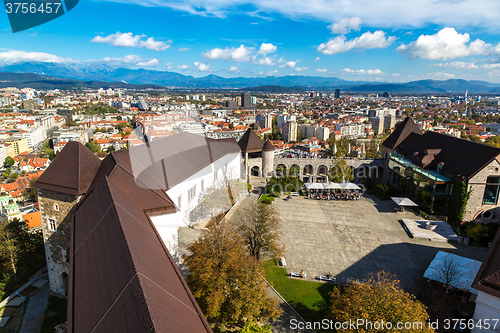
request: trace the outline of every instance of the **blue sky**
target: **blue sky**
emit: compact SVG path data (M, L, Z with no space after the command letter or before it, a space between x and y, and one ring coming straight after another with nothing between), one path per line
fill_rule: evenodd
M137 0L103 1L82 0L72 11L49 23L18 33L12 33L6 13L0 13L0 65L31 61L55 62L81 66L101 63L113 66L171 71L199 77L211 74L225 77L279 75L333 76L348 80L400 82L430 78L435 79L459 78L500 82L500 0L427 0L411 1L391 0L203 0Z

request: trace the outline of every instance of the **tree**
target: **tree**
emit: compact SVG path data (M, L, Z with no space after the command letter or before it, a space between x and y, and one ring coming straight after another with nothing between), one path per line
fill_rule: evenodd
M413 327L409 329L405 329L404 332L434 332L427 325L428 316L425 305L416 300L414 296L408 293L404 292L399 283L394 276L382 271L368 275L363 281L353 281L347 284L342 291L341 287L337 287L330 293L332 305L331 308L331 316L338 322L345 322L362 320L372 323L391 323L395 329L397 322L408 323L412 323ZM337 332L393 332L393 330L367 326L360 327L341 329Z
M444 303L448 290L450 286L456 286L459 282L462 276L462 274L459 269L457 263L453 261L450 257L446 257L440 265L436 267L436 271L433 279L440 282L444 285L443 293L440 304L440 314L442 315Z
M30 181L29 185L24 189L23 194L26 198L28 198L32 201L38 201L38 197L36 187L33 186L34 182L36 181L38 177L33 177Z
M94 153L98 152L99 150L100 152L99 145L91 141L88 142L84 145Z
M4 166L8 168L14 165L15 164L15 160L10 156L7 156L4 161Z
M279 223L278 213L272 205L255 203L248 207L240 210L237 214L235 222L237 229L243 238L251 255L259 262L262 250L269 253L275 257L279 257L284 249L280 244Z
M348 164L344 159L337 159L335 164L334 165L330 170L330 181L334 182L339 183L344 179L346 181L350 181L354 179L351 168Z
M272 320L278 316L281 310L276 300L270 298L264 281L262 269L258 263L247 253L243 240L234 227L226 222L221 222L202 234L198 240L188 246L189 256L183 256L184 262L189 269L190 273L187 280L189 286L207 319L219 329L243 324L247 321L255 321L266 318Z
M15 280L17 284L17 264L19 257L19 250L14 232L11 228L7 227L10 225L7 223L2 223L0 226L0 256L6 263L7 261L7 265L12 272Z

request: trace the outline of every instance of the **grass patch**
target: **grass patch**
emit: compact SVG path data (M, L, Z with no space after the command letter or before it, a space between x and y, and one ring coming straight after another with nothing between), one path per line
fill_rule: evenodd
M259 203L266 203L266 199L269 199L271 202L275 200L276 199L272 196L268 196L267 194L263 194L260 198L258 202Z
M47 308L45 312L41 330L41 333L53 333L56 326L62 323L66 322L67 312L67 300L59 298L54 296L49 296Z
M273 259L264 262L265 277L292 307L307 321L320 321L327 317L328 309L330 305L329 294L334 288L332 284L307 281L289 278L285 268L278 267Z

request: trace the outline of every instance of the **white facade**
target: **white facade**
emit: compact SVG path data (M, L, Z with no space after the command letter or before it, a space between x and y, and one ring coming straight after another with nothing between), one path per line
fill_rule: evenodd
M240 175L241 153L234 153L228 154L207 166L179 184L174 186L166 192L176 205L179 210L177 213L154 216L150 217L154 225L173 257L177 259L178 248L177 239L177 231L179 227L187 227L192 225L197 221L192 221L191 212L196 208L203 193L208 189L218 185L225 184L227 181L240 179ZM228 194L227 200L220 203L220 212L231 207L226 205L230 203Z
M496 320L500 318L500 298L496 297L484 292L479 290L478 295L475 302L476 306L473 318L477 324L480 320L483 328L476 327L471 331L472 333L481 332L496 333L500 332L500 321ZM491 327L488 329L484 328L486 321L492 326L496 324L495 328Z
M27 139L27 143L28 147L32 148L40 144L45 140L47 136L46 133L46 128L43 126L38 127L32 128L27 131L22 133L22 137Z
M349 124L335 124L335 131L339 131L340 132L342 137L354 138L366 136L365 131L365 124L351 123Z

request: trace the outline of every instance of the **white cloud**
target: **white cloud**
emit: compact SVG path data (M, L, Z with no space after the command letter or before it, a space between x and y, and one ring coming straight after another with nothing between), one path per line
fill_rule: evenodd
M232 66L226 71L231 72L233 72L238 73L239 72L239 68L236 66Z
M180 65L182 66L177 66L177 68L182 69L180 70L184 71L189 69L189 66L187 65Z
M62 57L57 56L52 54L40 52L33 52L14 50L7 50L9 51L0 52L0 64L11 65L9 64L28 62L38 62L61 63L65 63L78 62L70 58Z
M225 49L215 48L210 50L203 55L208 60L213 60L217 59L235 61L246 62L250 60L250 55L254 47L245 47L244 45L240 45L240 47L236 48L230 48L226 47Z
M315 61L319 61L320 59L320 57L316 57L315 60Z
M441 63L433 65L432 66L442 67L442 68L461 69L477 69L480 67L479 66L473 63L461 62L453 62L449 63Z
M198 68L197 69L201 72L204 72L210 70L210 66L206 64L197 62L194 62L194 66Z
M284 68L294 68L296 64L296 62L294 61L289 61L284 64L279 66L279 67Z
M274 59L270 57L264 57L260 59L259 60L254 62L255 64L262 65L275 66Z
M319 68L315 70L317 71L315 72L320 73L325 73L329 71L326 69L321 69Z
M178 51L183 52L191 50L190 49L185 47L183 48L179 48Z
M494 63L490 64L486 64L481 66L482 69L500 69L500 63Z
M347 68L345 68L340 71L341 74L347 74L366 75L381 75L385 74L384 72L379 69L369 70L360 69L358 70L354 70Z
M440 72L433 72L435 73L431 73L424 75L427 77L433 78L436 79L451 79L455 78L455 75L450 73Z
M330 40L326 43L323 43L318 46L318 51L324 54L331 55L346 52L355 49L363 50L366 49L380 48L384 48L390 45L395 41L395 37L391 36L387 37L384 31L379 30L372 33L371 32L367 32L358 37L351 40L346 41L346 37L344 35L338 36Z
M302 72L307 70L310 68L308 67L295 67L294 70L298 72Z
M470 36L468 33L460 34L453 28L446 27L433 35L420 35L417 40L407 45L403 44L397 48L397 51L406 55L409 59L420 58L424 59L441 60L453 59L458 57L462 57L474 55L481 55L488 54L491 50L491 44L485 43L484 41L477 39L469 44Z
M109 65L116 66L123 66L123 65L143 67L156 67L161 63L156 59L149 59L136 55L128 55L121 58L116 58L106 57L101 60Z
M266 55L269 53L273 53L277 51L277 46L276 46L271 43L262 43L258 52L257 53L265 56Z
M251 9L245 14L254 16L259 13L264 13L268 16L277 13L293 19L300 18L314 18L327 22L337 21L344 18L355 17L361 18L364 24L381 28L422 27L433 25L444 26L478 26L497 31L500 27L500 21L497 16L500 11L500 2L496 0L426 0L412 1L390 0L379 1L367 0L346 0L333 2L329 0L248 0L244 1L238 0L132 0L106 0L115 2L132 3L144 6L155 7L163 6L195 15L225 17L233 13L238 14L242 12L233 10L243 4L248 4Z
M170 47L170 45L162 41L157 41L152 37L147 38L147 40L143 40L143 38L148 36L142 35L133 35L133 32L123 33L117 32L116 34L112 34L105 37L99 36L94 37L91 41L95 43L106 43L111 45L115 47L141 47L156 51L163 51Z
M353 30L358 31L359 30L362 23L362 22L361 18L357 17L354 17L350 18L345 18L338 21L327 27L331 30L332 34L346 34Z

